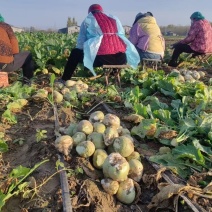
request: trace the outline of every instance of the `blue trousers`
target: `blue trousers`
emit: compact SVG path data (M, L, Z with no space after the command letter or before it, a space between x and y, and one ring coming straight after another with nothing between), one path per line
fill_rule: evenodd
M146 59L159 59L157 60L161 59L161 55L159 54L153 53L145 52L138 48L136 48L140 56L140 60L143 61L141 60L145 58Z

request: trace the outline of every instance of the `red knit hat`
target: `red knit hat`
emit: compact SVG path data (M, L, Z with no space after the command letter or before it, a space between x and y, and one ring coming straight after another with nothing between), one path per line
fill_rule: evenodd
M103 9L99 4L94 4L90 6L88 10L88 13L95 11L101 11L102 13Z

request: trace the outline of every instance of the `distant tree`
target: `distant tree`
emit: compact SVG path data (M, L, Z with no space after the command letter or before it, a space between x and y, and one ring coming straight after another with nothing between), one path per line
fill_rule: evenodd
M51 28L47 28L49 29L45 30L46 32L51 33L56 32L56 30Z
M71 19L69 16L67 22L67 27L76 26L77 24L77 23L74 17Z
M30 32L35 32L36 31L35 27L30 26L32 27L30 27Z
M178 26L173 25L170 25L166 26L161 26L160 28L163 35L167 35L165 34L170 31L171 32L175 33L179 36L185 36L187 34L190 27L191 26L182 26L178 25Z
M73 25L71 26L76 26L77 24L76 20L75 19L74 17L72 23Z
M70 17L68 17L67 23L67 27L71 27L72 25L72 21Z
M25 32L30 32L30 28L29 27L25 27L23 28Z
M171 24L166 27L168 28L174 28L175 26Z

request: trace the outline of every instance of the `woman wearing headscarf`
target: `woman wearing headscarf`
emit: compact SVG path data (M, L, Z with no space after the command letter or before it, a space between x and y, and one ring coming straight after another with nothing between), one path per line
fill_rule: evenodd
M139 56L135 48L129 41L125 36L125 32L119 19L114 16L104 13L102 7L98 4L94 4L89 7L87 16L81 25L76 47L72 50L65 67L63 75L58 81L63 83L71 78L76 68L79 63L83 63L86 68L90 70L95 77L96 74L93 69L93 67L100 67L103 65L122 65L128 63L131 67L136 68L139 62Z
M4 22L4 18L0 15L0 67L0 71L9 72L17 71L18 69L22 68L23 72L23 83L26 84L30 84L30 80L33 76L34 68L34 62L33 62L31 53L28 51L19 52L19 48L18 41L10 25Z
M145 59L143 58L150 59L162 59L164 55L165 46L165 42L160 30L159 26L157 24L156 20L151 12L146 12L148 13L138 13L135 18L135 20L132 27L130 31L130 35L129 39L135 46L140 56L140 60Z
M180 54L184 52L187 53L193 53L194 56L197 55L208 53L212 53L212 28L210 22L206 20L204 16L199 12L195 12L190 16L191 22L191 26L189 30L188 34L186 38L173 45L174 50L173 53L172 57L168 65L173 67L177 67L179 63L178 62L178 58Z

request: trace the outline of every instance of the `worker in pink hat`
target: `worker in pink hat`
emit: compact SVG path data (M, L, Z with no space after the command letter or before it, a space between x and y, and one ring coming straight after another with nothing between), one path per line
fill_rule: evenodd
M63 83L71 78L76 68L79 63L83 63L86 68L90 70L95 77L96 74L93 67L100 67L104 65L119 65L128 64L135 68L136 68L139 62L139 56L136 49L132 43L125 37L125 32L119 19L111 15L106 14L100 4L94 4L89 7L87 16L80 26L80 30L77 42L76 48L72 49L71 53L66 64L62 78L58 80L58 81Z

